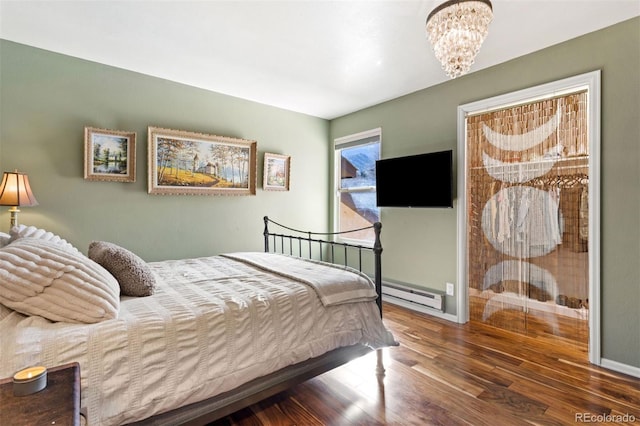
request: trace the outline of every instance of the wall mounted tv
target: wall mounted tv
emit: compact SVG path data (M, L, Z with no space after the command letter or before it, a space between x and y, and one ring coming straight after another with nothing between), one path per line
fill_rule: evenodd
M453 155L452 150L394 158L384 159L376 161L376 194L378 207L453 207L453 174L452 167Z

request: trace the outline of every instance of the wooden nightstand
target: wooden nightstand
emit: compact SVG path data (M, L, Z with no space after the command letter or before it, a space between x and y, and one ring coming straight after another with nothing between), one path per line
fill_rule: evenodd
M80 369L78 363L71 363L47 369L47 387L41 391L30 395L17 397L13 395L13 387L12 378L0 379L0 425L24 426L43 425L68 426L80 426Z

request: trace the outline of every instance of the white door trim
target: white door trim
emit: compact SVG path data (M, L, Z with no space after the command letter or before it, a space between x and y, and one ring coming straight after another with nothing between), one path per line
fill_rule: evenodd
M466 169L466 116L503 108L513 105L578 92L586 89L588 94L589 148L589 239L588 243L589 261L589 361L594 364L601 365L600 270L600 119L601 115L600 70L591 72L506 94L458 106L457 153L457 192L458 228L457 278L459 291L456 302L457 322L462 323L468 322L469 316L468 289L466 268L467 260L466 187L467 176Z

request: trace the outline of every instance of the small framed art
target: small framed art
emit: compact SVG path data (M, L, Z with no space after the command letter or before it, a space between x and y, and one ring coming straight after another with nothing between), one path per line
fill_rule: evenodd
M85 180L101 181L134 182L136 178L135 163L136 133L132 132L85 127L84 132L85 159L84 170L84 176Z
M264 190L283 191L288 191L290 187L290 156L268 153L264 153L264 167L263 186Z
M149 194L182 195L256 195L256 165L257 145L256 141L177 130L149 127L148 132L148 174Z

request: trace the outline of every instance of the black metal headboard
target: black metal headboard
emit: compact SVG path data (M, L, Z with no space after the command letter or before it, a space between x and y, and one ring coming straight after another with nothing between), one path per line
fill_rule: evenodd
M381 222L376 222L371 226L347 231L335 232L314 232L297 230L278 223L264 216L264 252L273 252L311 258L313 253L312 246L317 245L320 259L331 263L336 263L336 249L344 253L342 264L348 266L348 257L350 249L357 252L358 260L358 270L362 273L362 252L372 252L374 256L374 278L375 288L378 295L377 304L382 317L382 294L381 255L383 250L380 238L382 226ZM314 236L333 236L352 233L369 229L373 229L375 236L373 247L321 239ZM300 235L291 235L273 232L269 232L269 222L277 226ZM328 249L328 254L324 256L324 248Z

